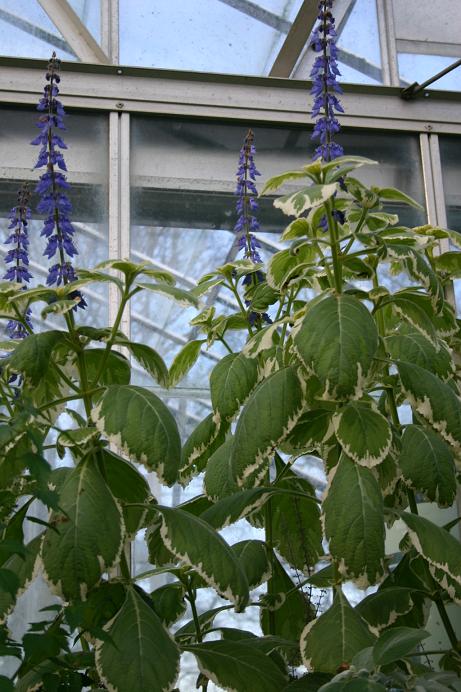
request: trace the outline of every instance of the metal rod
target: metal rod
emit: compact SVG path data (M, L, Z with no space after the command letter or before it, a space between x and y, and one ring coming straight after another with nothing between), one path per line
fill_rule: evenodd
M421 85L417 82L415 82L401 92L401 97L404 99L410 99L414 97L428 86L439 79L458 67L461 66L461 58L449 66L445 68L434 76L427 80Z

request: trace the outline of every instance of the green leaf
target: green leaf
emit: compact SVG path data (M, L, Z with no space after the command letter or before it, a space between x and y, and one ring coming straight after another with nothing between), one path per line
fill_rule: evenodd
M76 598L85 598L86 592L98 582L102 574L111 568L118 560L124 543L125 535L121 510L107 486L93 458L88 457L69 473L60 492L59 502L63 513L53 512L50 521L58 531L48 529L45 535L42 550L42 557L46 579L53 590L67 599Z
M363 402L350 402L333 418L337 439L347 456L360 465L371 468L383 462L390 450L392 442L392 431L386 417Z
M344 165L348 165L355 169L364 165L376 165L379 163L377 161L369 159L370 158L354 155L343 155L323 164L323 170L326 172L331 170L335 170L336 168Z
M216 529L220 529L232 524L241 519L246 517L253 512L260 509L267 500L272 495L278 491L273 485L272 487L259 487L242 490L226 496L217 502L204 512L202 518Z
M376 666L382 666L387 665L412 653L419 644L426 638L431 635L424 630L405 627L396 627L382 633L373 648L373 655Z
M105 449L101 451L106 483L115 498L121 503L125 527L128 539L133 539L137 531L143 527L148 510L138 507L126 506L135 503L147 503L151 495L149 485L145 477L141 475L131 463L108 450Z
M264 634L270 634L272 630L274 635L292 641L299 641L302 632L306 624L315 618L315 611L306 594L297 587L275 556L272 561L274 569L271 580L271 588L275 598L276 604L272 613L273 631L270 622L268 607L261 610L261 626ZM288 662L292 665L300 665L300 657L299 650L288 655Z
M406 587L395 586L393 587L385 588L364 598L356 607L356 610L364 620L366 620L372 632L378 636L381 631L390 627L397 621L399 617L408 613L412 610L414 603L412 597L413 589Z
M304 450L318 450L323 442L324 442L333 434L332 417L331 411L324 409L314 409L303 413L294 427L286 440L283 444L284 451L292 454Z
M453 376L454 372L454 364L450 353L447 347L441 341L437 340L437 347L429 340L418 331L409 326L402 324L399 329L399 332L385 338L386 348L393 359L400 360L418 365L446 380Z
M433 577L447 592L451 599L461 605L461 543L447 531L422 517L403 512L401 517L409 529L409 535L411 542L416 550L425 560Z
M192 307L199 308L199 303L198 299L193 293L165 283L138 283L137 286L155 292L159 293L173 299L176 302L182 306L187 307L194 306Z
M284 318L273 323L267 327L259 331L251 337L245 346L242 352L243 355L254 358L260 353L273 347L274 343L274 338L277 334L278 329L290 321L290 318Z
M168 627L175 623L186 611L186 603L184 598L185 592L184 585L180 582L173 582L162 586L156 589L151 593L151 597L154 610L164 625Z
M193 366L199 357L202 345L206 340L192 340L183 347L175 357L170 367L168 377L169 387L173 387L180 381L181 381Z
M307 313L294 339L296 349L307 369L318 377L323 386L323 399L338 399L359 398L378 347L378 333L372 316L359 300L353 296L343 294L339 296L329 296L314 305Z
M138 362L159 385L164 388L168 387L168 370L162 358L154 349L147 345L139 343L132 342L126 339L117 339L116 343L128 349L132 355Z
M461 254L457 251L451 251L449 252L445 252L434 257L433 261L438 271L445 272L452 278L457 278L461 277Z
M368 469L357 465L342 453L339 463L330 473L327 494L323 503L325 534L329 542L330 551L338 563L339 572L345 577L353 580L363 588L376 583L384 573L384 540L385 536L384 525L383 502L378 482L372 472Z
M14 685L12 681L8 678L2 675L0 675L0 692L14 692Z
M397 294L382 302L380 307L391 304L398 318L402 319L419 332L434 345L437 350L439 343L435 327L431 319L421 306L404 294Z
M338 182L325 185L313 185L302 188L296 192L277 198L274 202L274 206L287 215L299 217L304 212L309 209L321 206L325 202L333 196L339 189Z
M399 190L394 188L381 188L375 190L381 199L399 202L412 206L418 209L423 210L424 208L412 198Z
M349 678L334 679L330 682L326 683L319 688L319 692L385 692L388 688L380 683L364 677L353 676Z
M97 405L92 411L92 418L98 430L133 460L146 466L149 471L155 470L161 481L170 486L176 482L180 462L181 450L179 432L174 418L168 409L154 393L145 388L131 385L112 385L105 390Z
M6 590L0 590L0 623L3 623L12 610L16 602L17 597L23 592L34 578L37 564L37 559L43 535L42 533L25 546L26 553L24 557L16 553L10 556L1 566L15 574L18 580L18 587L13 595Z
M96 647L96 666L101 679L108 688L122 692L132 692L136 690L169 691L174 687L179 671L179 649L163 626L155 612L140 591L128 587L124 604L113 620L105 627L110 639L102 642L98 641Z
M283 689L283 692L318 692L321 688L321 686L327 683L332 678L331 674L319 673L310 673L292 682L288 686Z
M85 280L88 283L97 283L101 282L105 283L109 282L115 284L122 293L123 289L123 282L116 276L95 270L89 270L84 268L78 267L77 272L79 279Z
M239 488L232 475L231 463L230 462L234 441L232 436L229 436L223 444L217 449L213 453L208 460L205 471L204 484L204 489L207 496L211 501L216 502L230 495L238 493Z
M281 241L286 241L308 236L311 234L312 228L309 222L306 218L302 217L295 220L289 224L282 234Z
M272 528L274 545L280 555L292 566L305 573L309 572L323 553L322 546L322 530L318 505L310 498L315 497L314 489L308 481L293 474L287 474L273 487L285 490L286 494L277 493L270 498L270 506L272 518ZM305 499L298 495L289 495L290 489L302 493L306 493Z
M49 369L53 350L59 344L64 342L66 338L66 333L55 330L35 334L31 334L19 342L14 352L2 361L8 374L19 373L23 375L27 383L35 387L46 377Z
M217 424L215 414L210 414L202 421L201 421L186 441L182 450L182 455L181 466L179 470L179 481L182 485L186 485L192 477L203 471L206 464L211 455L223 444L228 427L225 422L221 425Z
M272 255L268 263L267 272L267 282L270 287L276 290L285 290L290 282L302 274L304 268L315 263L318 253L318 251L315 246L309 243L303 243L294 253L293 248L282 250Z
M285 686L287 679L273 661L256 648L248 646L246 641L236 642L223 640L219 641L208 641L204 643L182 647L187 651L191 652L196 656L200 669L204 675L221 687L228 690L242 690L247 689L253 692L279 692Z
M296 171L289 171L273 177L268 180L265 184L261 192L260 191L260 196L273 192L280 188L286 181L299 179L308 177L306 171L302 170Z
M340 589L337 588L332 606L318 618L307 625L302 633L301 642L301 651L303 662L307 668L317 672L335 673L340 666L351 663L352 659L358 652L374 643L374 639L365 622L356 611L352 608Z
M266 462L277 447L287 437L302 413L304 404L302 387L294 369L287 367L272 374L255 389L242 410L236 428L231 460L233 475L240 487L250 482L254 485L267 473Z
M453 448L458 454L461 450L461 402L449 385L444 383L435 375L417 365L400 361L396 362L404 392L414 410L422 416Z
M257 362L253 359L245 357L242 353L234 353L226 356L215 366L210 376L210 385L212 406L218 420L230 422L238 412L247 399L256 384L258 376Z
M202 633L208 632L216 616L223 611L228 610L233 606L225 605L212 609L208 610L198 615L198 619ZM196 639L196 629L194 620L191 620L176 631L175 636L176 640L182 645L188 644L194 642Z
M456 471L452 452L450 448L439 436L429 429L414 425L409 425L405 428L402 438L402 447L399 460L399 465L403 476L408 485L415 491L423 492L430 501L436 502L442 507L450 507L453 503L457 492Z
M250 591L266 581L271 575L271 566L267 546L263 541L255 540L243 540L231 546L233 551L238 558L245 574L249 585Z
M88 380L91 382L95 381L100 369L101 363L106 360L105 367L96 383L106 385L118 384L122 385L129 384L131 376L131 368L128 360L121 354L115 351L110 351L107 357L104 349L86 349L84 352L85 363L87 368Z
M42 309L41 314L41 318L45 320L49 314L55 315L61 315L65 314L74 309L79 302L81 302L81 298L78 294L74 299L65 299L56 301L48 305Z
M189 566L194 568L207 584L212 587L221 595L234 603L237 612L243 611L248 602L249 597L247 580L237 558L230 547L218 533L204 520L178 508L174 509L160 506L156 508L162 515L162 526L160 532L166 547L179 559Z

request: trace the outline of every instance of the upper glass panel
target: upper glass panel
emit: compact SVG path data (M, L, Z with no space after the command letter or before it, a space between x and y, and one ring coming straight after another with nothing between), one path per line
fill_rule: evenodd
M81 21L88 29L96 40L99 42L101 38L101 13L100 0L67 0Z
M120 63L150 67L238 74L267 75L301 5L301 0L264 0L256 3L243 0L159 0L154 3L149 0L120 0Z
M56 51L61 59L71 61L77 60L76 56L43 9L36 0L0 0L0 54L4 56L38 58L49 59L52 52Z

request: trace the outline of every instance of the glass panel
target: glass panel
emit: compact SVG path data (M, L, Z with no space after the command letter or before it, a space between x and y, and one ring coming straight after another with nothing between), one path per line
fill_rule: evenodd
M345 83L382 84L381 57L377 16L375 0L356 0L351 2L342 19L338 17L337 24L338 30L339 68L341 72L341 81Z
M52 51L56 51L61 59L76 61L77 57L44 11L36 0L0 0L0 53L5 56L39 58L49 59Z
M451 136L444 136L439 138L441 160L448 228L457 231L461 233L461 194L460 181L461 159L461 137ZM456 303L458 317L461 317L461 280L455 278L454 283Z
M81 20L97 41L100 41L100 23L101 17L100 0L67 0Z
M267 75L301 4L301 0L265 0L259 3L240 0L202 0L199 4L193 0L160 0L154 4L147 0L138 0L135 4L129 0L120 0L120 60L123 64L208 72Z
M407 84L411 84L415 82L422 83L433 77L438 73L455 62L455 58L451 57L435 55L425 55L409 53L399 53L398 57L399 71L400 76ZM436 81L429 85L428 89L461 91L461 68L458 67ZM460 56L461 54L461 45L460 47Z
M64 137L68 148L64 153L68 169L68 179L71 184L69 196L73 206L72 220L76 230L76 243L79 254L75 259L74 265L91 266L108 257L107 199L108 122L106 117L80 114L67 115ZM32 191L43 169L32 171L39 149L28 144L35 135L35 123L37 115L31 112L3 109L0 124L0 145L1 159L4 164L0 169L0 239L7 237L8 212L15 204L18 190L22 180L30 181ZM40 234L42 227L42 217L35 212L38 200L37 194L33 192L31 201L32 219L29 225L31 268L34 278L30 285L46 282L48 260L42 256L46 244ZM86 311L78 310L78 320L88 323L107 323L108 317L107 286L94 285L84 290L89 307ZM49 317L46 324L59 326L60 317ZM7 246L0 245L0 255L3 259ZM41 304L37 304L36 314Z

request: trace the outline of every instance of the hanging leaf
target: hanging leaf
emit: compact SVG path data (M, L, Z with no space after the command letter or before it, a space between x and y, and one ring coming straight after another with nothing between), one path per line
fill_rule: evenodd
M367 404L362 402L350 402L333 418L337 439L345 453L350 459L363 466L371 468L383 462L390 450L392 442L392 431L386 418Z
M272 631L275 636L288 640L298 642L306 623L312 621L315 617L315 610L305 593L297 587L275 556L272 561L274 571L271 578L271 592L274 596L275 603L269 604L273 609L270 617L268 608L262 608L261 613L261 625L263 633L267 635ZM300 665L300 659L299 649L289 653L287 659L290 665Z
M413 589L406 587L395 586L383 589L366 597L356 606L356 610L363 619L367 621L371 631L378 636L381 631L390 627L397 621L399 617L408 613L414 608L414 602L412 598Z
M3 365L8 374L22 374L27 384L35 388L47 375L50 368L50 363L53 351L58 344L63 344L66 338L66 333L54 330L35 334L31 334L18 343L14 352L3 360Z
M189 437L182 450L181 466L179 470L179 481L182 485L186 485L193 477L202 471L211 455L223 444L228 427L228 424L224 423L220 426L216 423L214 414L210 414L202 421L201 421Z
M385 536L384 525L383 500L377 481L369 469L359 466L342 453L339 463L330 473L328 489L323 504L325 534L329 542L330 552L338 563L339 572L345 577L351 579L363 588L376 583L384 573L384 540Z
M128 349L132 355L138 362L159 385L164 388L168 387L168 370L161 356L152 348L144 344L132 342L126 339L117 339L117 344Z
M287 681L287 677L283 675L279 668L270 658L254 647L249 647L245 640L241 642L220 640L182 647L187 651L191 652L196 656L200 669L204 675L221 687L228 690L242 690L247 689L253 692L281 692Z
M153 608L163 624L167 627L175 623L178 619L184 615L187 605L184 597L185 593L185 586L179 581L166 584L154 590L151 594Z
M458 454L461 450L461 402L449 385L445 384L435 375L417 365L400 361L396 362L404 392L414 410L422 416L453 448Z
M226 440L209 458L206 467L204 481L204 489L207 496L212 502L216 502L230 495L238 493L239 489L237 483L233 478L231 466L231 456L234 443L233 437L229 436Z
M322 531L319 507L311 498L315 496L315 491L309 482L292 474L288 474L273 487L278 489L293 490L306 494L306 500L298 495L282 494L275 494L270 498L272 521L272 528L274 545L278 552L290 565L307 574L318 561L319 557L323 554L322 543Z
M325 185L313 185L299 189L295 192L276 199L273 205L287 215L299 217L304 212L309 209L321 206L323 204L337 193L339 188L338 182Z
M245 357L242 353L226 355L214 368L210 376L210 385L212 405L218 420L230 422L238 412L240 408L245 402L256 384L258 375L257 362L253 359Z
M343 295L338 296L330 295L314 305L307 313L294 339L296 349L306 368L318 377L324 388L322 397L326 399L340 399L359 398L378 346L378 335L375 323L369 312L355 296Z
M434 578L447 592L452 600L461 605L461 543L447 531L422 517L403 512L401 517L409 529L409 535L411 542L416 550L427 562L431 573Z
M312 231L312 227L307 219L303 217L295 220L289 224L282 234L281 241L287 241L310 235Z
M352 659L358 652L374 643L374 639L365 622L356 611L352 608L340 589L336 589L333 605L318 618L307 625L302 633L301 642L301 652L304 665L309 669L317 672L336 673L339 667L351 663Z
M405 627L398 627L386 631L382 633L373 648L373 656L376 666L384 666L389 664L412 653L424 639L431 635L424 630Z
M131 587L126 590L125 602L113 620L104 627L110 637L106 640L96 642L96 668L106 687L121 692L132 692L136 690L168 691L173 688L179 673L179 649L164 627L152 607L147 603L145 594L136 588Z
M108 450L104 448L101 452L103 465L105 473L105 480L114 497L121 503L126 532L128 539L133 539L137 531L143 527L148 510L139 507L127 506L136 503L147 503L151 495L150 489L147 480L136 469L131 463Z
M92 411L92 418L98 430L133 460L146 466L149 471L155 470L161 481L171 486L176 481L180 462L181 451L179 434L175 420L169 410L153 392L141 387L130 385L112 385L106 389L97 405Z
M84 356L89 382L95 382L96 378L100 371L100 366L105 360L105 366L99 378L96 383L105 385L118 384L122 385L129 384L131 377L131 368L128 360L121 354L115 351L110 351L106 360L106 354L105 349L85 349Z
M104 481L93 457L88 457L69 473L60 492L59 502L62 512L52 512L50 522L56 530L47 529L42 548L42 557L46 579L53 590L67 599L78 598L84 599L87 591L97 583L104 572L112 568L119 558L124 542L125 535L121 510Z
M206 339L189 341L179 352L175 357L170 367L168 377L169 387L173 387L180 381L181 381L197 361L199 357L202 345L206 341Z
M333 434L332 417L331 411L324 409L315 409L303 413L283 444L284 451L293 454L305 450L307 451L318 450L322 444Z
M280 188L286 181L299 179L308 177L304 170L299 170L297 171L289 171L276 176L269 179L265 184L260 194L262 196L274 191Z
M237 558L230 547L218 533L204 520L180 509L174 509L160 506L156 508L162 516L162 526L160 532L166 547L179 559L189 566L194 568L207 584L213 588L221 595L234 603L237 612L241 612L247 604L249 596L247 580Z
M272 255L268 263L267 272L267 282L270 287L276 290L285 290L291 281L303 273L303 269L314 263L318 255L318 249L312 244L304 243L294 252L292 248L282 250Z
M233 551L238 558L245 574L249 585L250 591L266 581L271 575L271 566L267 546L263 541L255 540L243 540L231 546Z
M436 329L431 319L422 307L408 296L401 294L397 294L385 300L381 303L380 307L387 305L392 305L397 317L402 319L421 334L433 344L437 350L439 347L439 341L437 337Z
M0 589L0 624L4 622L14 607L17 599L34 578L36 570L38 554L43 536L42 533L25 546L25 556L18 553L13 554L2 564L2 568L11 571L17 578L17 588L14 593L10 593L6 590Z
M418 209L423 210L422 206L409 196L399 190L395 188L376 188L375 190L381 199L399 202L412 206Z
M231 462L234 477L241 486L249 482L256 485L259 478L265 475L266 471L265 463L277 447L288 435L301 415L304 405L302 388L294 369L288 367L280 370L271 375L256 388L242 410L236 427Z
M216 529L220 529L230 525L243 518L260 509L271 495L278 491L273 485L272 487L260 487L243 490L239 490L234 494L226 496L217 502L205 511L202 518Z
M402 449L400 454L399 463L404 479L411 488L418 492L423 492L430 501L436 502L442 507L450 507L454 502L457 490L456 471L452 452L450 448L439 436L429 429L414 425L409 425L405 428L402 438Z
M447 347L439 340L437 349L433 343L412 327L405 325L401 325L398 334L394 334L385 338L386 348L393 359L415 364L423 368L432 372L443 380L447 380L453 376L454 372L454 364L450 353Z

